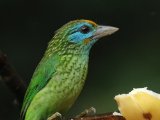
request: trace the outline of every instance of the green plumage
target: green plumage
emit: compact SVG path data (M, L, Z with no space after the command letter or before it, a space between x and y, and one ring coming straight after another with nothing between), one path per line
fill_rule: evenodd
M89 53L91 46L95 43L97 39L90 38L96 33L97 25L91 21L83 20L75 20L77 21L72 21L65 25L57 31L56 31L55 35L49 43L48 47L42 59L36 69L34 73L29 86L26 93L23 104L21 112L21 120L46 120L50 116L56 112L64 113L71 107L79 95L83 87L87 73ZM81 31L83 26L91 27L88 33L83 33L87 31Z

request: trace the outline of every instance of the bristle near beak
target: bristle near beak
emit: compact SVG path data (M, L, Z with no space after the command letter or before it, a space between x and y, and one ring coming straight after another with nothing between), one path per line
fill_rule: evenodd
M119 30L120 29L115 27L109 26L105 26L99 25L97 28L97 29L94 35L93 34L93 39L98 39L108 35L110 35Z

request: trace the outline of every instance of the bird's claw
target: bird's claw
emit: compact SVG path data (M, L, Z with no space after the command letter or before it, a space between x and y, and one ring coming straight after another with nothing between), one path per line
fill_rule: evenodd
M46 120L62 120L62 115L58 112L55 113Z
M75 117L77 118L89 116L94 115L96 113L96 109L93 107L88 108L90 109L86 109L78 115Z

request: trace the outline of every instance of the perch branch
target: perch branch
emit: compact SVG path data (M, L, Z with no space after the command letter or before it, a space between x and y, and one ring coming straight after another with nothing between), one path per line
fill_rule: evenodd
M119 115L113 115L113 114L112 112L108 113L100 114L94 114L95 113L95 109L96 108L92 107L88 109L87 109L79 114L72 118L65 119L61 114L57 112L52 115L52 116L47 119L48 120L126 120L123 116ZM93 112L94 110L94 113Z
M75 118L69 119L72 120L124 120L126 119L122 116L114 115L111 113L104 113L106 114L102 114L90 116L85 117Z
M8 61L6 54L4 54L1 50L0 53L0 80L4 82L9 89L15 94L16 98L17 99L19 104L21 104L23 100L24 95L26 90L26 85L19 75L15 70Z

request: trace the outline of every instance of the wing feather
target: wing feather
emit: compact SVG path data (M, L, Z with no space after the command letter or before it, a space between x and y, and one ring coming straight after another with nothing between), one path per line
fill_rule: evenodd
M55 55L51 57L47 57L43 58L37 67L33 75L30 83L25 95L22 107L20 116L20 120L24 120L26 112L32 100L38 92L44 88L47 84L48 82L51 78L51 76L53 76L56 70L55 69L56 66L58 62L58 56L55 56Z

